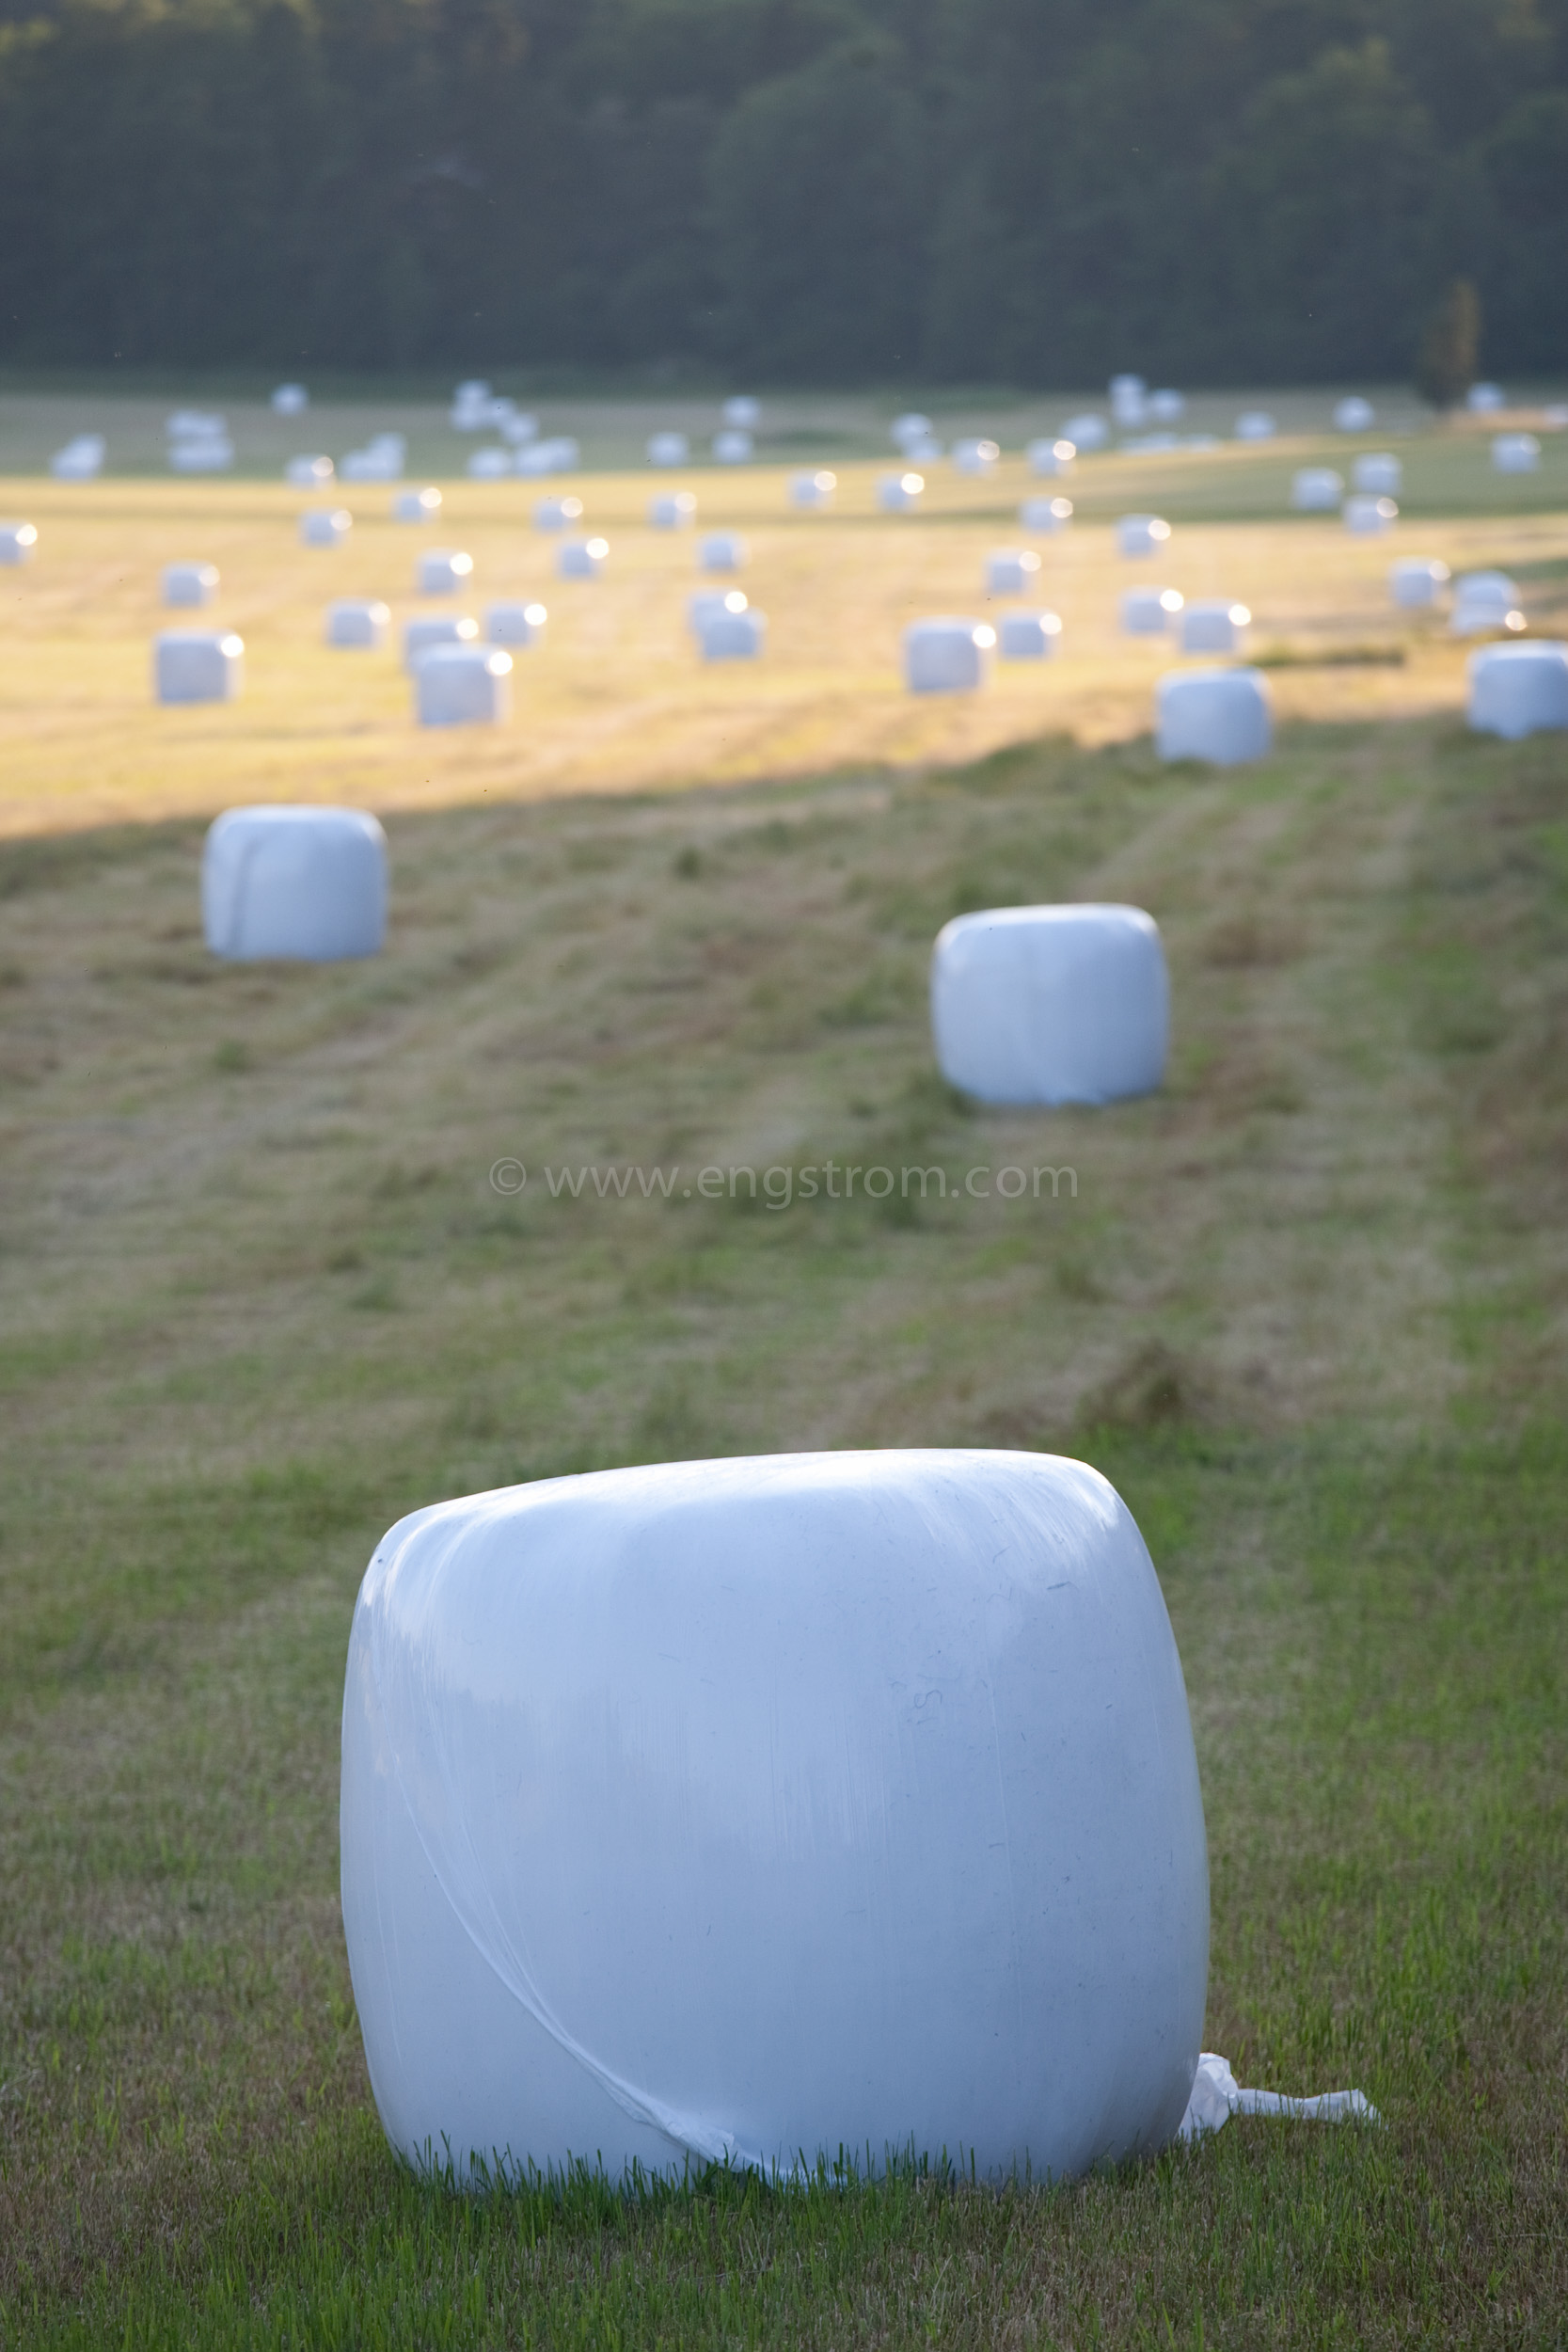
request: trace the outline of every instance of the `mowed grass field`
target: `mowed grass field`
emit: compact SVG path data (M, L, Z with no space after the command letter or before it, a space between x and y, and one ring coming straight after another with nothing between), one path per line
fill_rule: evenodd
M1059 665L964 707L905 704L891 652L904 612L958 606L1018 486L941 485L942 515L879 525L848 463L835 521L781 519L778 474L699 484L705 518L746 527L774 641L755 677L705 676L677 644L690 548L641 531L644 475L585 479L613 564L570 619L514 489L453 488L463 533L376 531L391 570L426 536L472 546L483 595L540 588L553 618L508 731L420 738L394 674L316 650L325 595L398 587L294 546L292 501L267 485L11 486L45 534L35 566L5 577L7 829L0 855L0 2343L223 2345L1558 2344L1568 2313L1567 1759L1568 764L1563 739L1481 742L1458 719L1462 652L1388 612L1371 552L1323 526L1216 514L1228 466L1290 466L1270 457L1108 462L1067 485L1085 519L1045 560L1071 635ZM1081 2184L989 2185L928 2167L790 2191L716 2174L627 2198L592 2177L474 2202L399 2172L370 2105L336 1903L337 1737L349 1614L370 1549L399 1512L442 1495L598 1465L782 1448L910 1444L1044 1446L1097 1462L1139 1516L1165 1588L1192 1699L1211 1842L1214 1945L1207 2036L1244 2081L1297 2092L1358 2083L1386 2119L1372 2131L1235 2121L1214 2140ZM1174 1063L1162 1095L1097 1114L976 1114L933 1076L924 999L930 938L963 908L1062 897L1132 899L1159 917L1173 969ZM1171 515L1171 579L1194 594L1201 548L1285 653L1381 645L1404 661L1275 670L1285 721L1275 755L1251 771L1161 770L1141 734L1156 661L1115 645L1101 607L1121 583L1105 521L1125 503ZM203 816L229 800L298 794L380 806L393 853L392 935L376 962L325 969L214 964L196 908ZM212 554L253 660L246 700L226 711L152 712L144 681L165 555ZM702 1165L820 1166L825 1162L1071 1168L1053 1198L762 1202L684 1197ZM1433 492L1419 551L1509 563L1549 627L1568 546L1544 468L1514 512L1465 515ZM669 617L663 751L608 687L594 740L593 630L652 670L634 615ZM724 781L726 703L796 678L769 776ZM552 1195L546 1172L594 1165L683 1169L669 1200ZM885 630L876 663L786 651L832 598ZM66 697L100 562L119 700ZM1406 454L1434 470L1485 466L1460 435Z

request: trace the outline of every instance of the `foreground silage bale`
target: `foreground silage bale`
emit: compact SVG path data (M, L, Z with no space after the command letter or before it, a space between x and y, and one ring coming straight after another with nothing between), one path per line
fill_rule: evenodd
M557 570L560 578L573 580L594 580L602 573L609 552L609 542L600 535L584 539L568 540L558 550Z
M438 518L443 503L441 491L433 485L416 488L404 488L394 493L390 506L392 520L404 525L428 525Z
M546 607L536 601L503 600L491 603L486 609L484 635L488 643L497 645L526 647L543 643L547 622Z
M325 624L325 644L336 649L378 650L386 644L390 626L390 612L386 603L376 599L352 598L337 600L328 606Z
M1460 575L1455 581L1449 628L1454 635L1472 635L1505 629L1522 629L1524 623L1518 586L1509 575L1492 569Z
M1121 517L1117 526L1117 541L1119 553L1125 558L1139 559L1148 557L1165 547L1171 539L1171 526L1160 516L1134 514Z
M648 503L647 517L650 528L666 531L688 528L695 521L698 501L693 493L683 491L655 496Z
M1375 420L1375 412L1371 404L1362 396L1349 396L1337 403L1333 412L1334 428L1342 434L1354 435L1370 430Z
M1366 454L1355 459L1353 468L1353 484L1357 491L1376 496L1398 497L1402 490L1402 463L1397 455L1385 452Z
M1354 536L1372 536L1386 533L1398 518L1399 509L1392 497L1353 493L1344 502L1341 513L1344 529Z
M1428 610L1436 606L1450 577L1449 566L1438 559L1404 558L1390 565L1388 577L1390 599L1397 608L1406 610Z
M991 596L1013 596L1026 594L1033 588L1040 569L1040 557L1032 550L1000 549L991 552L986 560L985 580L987 593Z
M912 623L904 630L902 643L904 674L908 691L918 693L971 691L983 687L989 678L991 656L995 645L995 631L989 624L959 617L936 616Z
M1077 456L1077 448L1072 440L1065 437L1034 439L1026 446L1025 456L1031 471L1037 478L1046 479L1059 477L1071 472Z
M215 819L206 837L200 885L206 945L214 955L235 961L277 959L320 962L356 959L378 954L384 944L388 898L388 859L385 834L377 819L366 811L332 806L274 804L230 809Z
M1312 467L1298 469L1292 478L1291 505L1296 512L1338 512L1343 501L1345 487L1343 477L1331 468Z
M654 434L646 442L646 456L649 463L661 468L685 466L689 460L689 443L686 435L672 430Z
M476 645L479 639L478 624L470 615L417 615L405 624L404 633L404 667L412 674L432 651L450 646Z
M1030 661L1049 659L1057 651L1062 627L1059 615L1043 609L1038 611L1006 613L997 623L998 655L1004 661Z
M418 723L426 727L500 723L512 715L512 657L499 646L451 643L432 646L414 666L413 680Z
M344 1691L340 1830L341 1917L371 2085L389 2143L412 2166L448 2160L465 2186L594 2160L612 2179L718 2163L774 2176L843 2151L963 2151L986 2180L1062 2177L1154 2151L1177 2135L1197 2068L1207 1980L1210 1905L1202 1802L1181 1668L1154 1568L1127 1507L1096 1470L1052 1455L961 1450L787 1455L637 1467L546 1481L437 1504L398 1522L377 1547L356 1604Z
M299 517L299 534L303 545L317 549L331 549L345 545L352 530L352 514L343 508L308 510Z
M837 475L830 470L821 469L798 472L791 476L788 487L789 504L801 511L825 511L831 506L837 485Z
M917 471L879 476L876 485L876 503L880 511L894 514L917 512L926 488L925 479Z
M162 632L154 641L153 683L155 700L164 705L184 705L238 699L244 685L244 643L233 631L180 629Z
M166 566L162 576L163 602L168 608L207 608L215 601L220 583L218 569L213 564L201 562L176 562Z
M1151 637L1165 635L1183 608L1184 600L1180 592L1171 588L1141 587L1124 593L1119 601L1119 616L1122 632L1129 635Z
M1540 442L1534 436L1526 433L1497 436L1491 444L1491 462L1495 470L1507 474L1522 474L1536 471L1540 463Z
M1072 501L1063 496L1050 497L1028 497L1022 501L1018 511L1021 526L1030 533L1053 534L1066 529L1072 519L1074 510Z
M1235 652L1243 646L1252 620L1250 609L1241 602L1222 600L1196 600L1185 605L1180 617L1178 638L1181 652L1209 654Z
M1513 740L1540 732L1568 729L1568 644L1551 640L1519 644L1502 644L1479 650L1468 659L1469 701L1468 719L1471 729Z
M33 560L39 542L39 532L30 521L2 521L0 525L0 564L10 566L22 565Z
M471 583L474 570L473 559L467 551L448 549L432 549L420 554L416 566L416 583L418 592L423 595L451 595L459 593Z
M1156 688L1156 750L1161 760L1196 759L1221 767L1246 763L1264 757L1272 745L1272 707L1266 680L1256 668L1174 672L1160 678Z
M293 486L309 490L325 488L336 478L333 459L324 453L303 453L287 460L283 469L284 479Z
M938 1066L948 1083L986 1104L1019 1105L1096 1104L1149 1092L1164 1080L1168 1041L1168 983L1159 930L1148 914L1126 905L1020 906L963 915L948 923L936 940L929 979L933 1041Z
M737 532L721 532L705 534L697 548L698 569L708 574L733 574L746 567L749 550L744 537Z

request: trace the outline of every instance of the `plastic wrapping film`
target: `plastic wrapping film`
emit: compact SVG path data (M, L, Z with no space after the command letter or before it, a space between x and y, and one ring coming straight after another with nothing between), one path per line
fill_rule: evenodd
M1068 2174L1164 2144L1180 2128L1197 2064L1207 1979L1209 1881L1201 1802L1181 1670L1156 1577L1133 1520L1106 1481L1082 1464L1042 1455L935 1451L782 1456L614 1470L437 1504L394 1526L367 1570L354 1618L344 1704L341 1831L343 1921L372 2083L388 2137L410 2160L469 2171L601 2159L609 2171L722 2158L786 2171L845 2148L879 2167L892 2149L947 2153L987 2173Z
M1362 2091L1354 2089L1298 2097L1240 2087L1227 2061L1216 2053L1203 2052L1200 2058L1179 2136L1187 2140L1221 2129L1234 2113L1297 2121L1381 2122L1380 2115Z
M366 811L309 805L264 804L226 811L210 827L202 855L201 896L205 937L211 952L230 960L281 959L331 961L379 953L386 934L388 853L379 820Z
M1169 979L1158 928L1145 911L1117 904L1003 908L960 915L945 925L935 943L929 979L934 1054L944 1079L983 1102L1000 1104L1098 1104L1155 1089L1163 1081L1168 1047Z

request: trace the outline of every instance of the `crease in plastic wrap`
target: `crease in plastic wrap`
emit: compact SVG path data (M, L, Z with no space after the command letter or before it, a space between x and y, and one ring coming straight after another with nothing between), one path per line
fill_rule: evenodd
M935 1451L781 1456L617 1470L506 1489L421 1510L390 1530L367 1570L354 1618L344 1707L341 1828L343 1921L372 2083L388 2137L415 2165L451 2165L457 2179L576 2159L667 2170L691 2156L788 2172L843 2149L878 2169L892 2152L945 2153L986 2174L1064 2175L1164 2145L1180 2129L1197 2068L1208 1970L1208 1874L1201 1801L1181 1669L1154 1569L1132 1518L1106 1481L1085 1465L1037 1454Z

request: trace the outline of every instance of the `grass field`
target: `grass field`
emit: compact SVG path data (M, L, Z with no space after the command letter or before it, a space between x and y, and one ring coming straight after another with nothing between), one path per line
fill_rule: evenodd
M1568 823L1562 739L1481 743L1457 723L1459 655L1412 637L1402 667L1278 671L1288 724L1256 771L1159 770L1139 732L1154 664L1093 642L1099 599L1120 580L1093 518L1070 535L1082 653L966 713L910 717L891 667L785 651L825 600L884 629L973 577L1001 517L964 510L873 533L863 478L848 468L837 523L749 522L778 671L799 700L753 747L784 779L718 783L732 681L681 672L659 710L592 743L593 614L559 626L510 732L425 751L392 676L340 686L307 633L318 595L281 494L263 485L25 489L46 541L10 615L0 855L0 2343L255 2345L1555 2344L1568 2326L1564 1371L1568 1354ZM1117 1480L1149 1538L1182 1652L1204 1783L1214 1892L1209 2041L1246 2081L1296 2091L1359 2083L1386 2118L1375 2132L1237 2122L1200 2148L1055 2190L916 2175L782 2193L721 2175L626 2201L595 2182L473 2204L398 2173L370 2106L336 1908L337 1732L349 1610L374 1539L416 1502L580 1467L780 1447L990 1443L1080 1452ZM1133 899L1157 914L1172 961L1176 1047L1166 1091L1102 1114L974 1115L932 1078L923 990L933 931L963 907L1073 896ZM196 919L202 811L295 790L386 809L394 866L392 939L376 963L317 970L213 965ZM1071 495L1166 511L1286 648L1401 635L1375 596L1383 561L1312 525L1212 518L1221 487L1118 458ZM920 1206L550 1198L546 1168L918 1157L955 1171L1036 1157L1075 1168L1076 1197ZM163 554L213 552L253 654L251 692L232 712L150 713L137 688ZM1429 503L1434 551L1506 554L1548 622L1568 558L1544 471L1512 515ZM627 544L610 615L678 612L683 550L631 529L646 480L606 474L584 489ZM113 596L114 693L63 693L118 532L142 568ZM531 587L537 548L486 491L464 487L465 543ZM270 671L341 699L295 737ZM512 1198L489 1183L503 1156L531 1171ZM775 498L766 472L725 497Z

